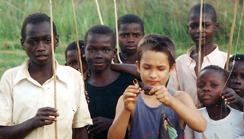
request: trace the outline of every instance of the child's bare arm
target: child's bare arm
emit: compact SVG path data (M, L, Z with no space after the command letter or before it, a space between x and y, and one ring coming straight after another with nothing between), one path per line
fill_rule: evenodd
M13 126L0 126L0 138L3 139L7 139L11 138L17 139L21 139L25 137L32 131L37 128L42 126L49 125L56 121L56 119L55 117L59 116L56 109L49 107L46 107L38 109L37 114L32 118L20 124Z
M119 72L124 72L129 74L133 76L139 80L141 80L140 75L140 74L137 70L137 68L135 64L121 64L113 63L115 64L111 64L110 67L111 69Z
M185 123L191 128L196 131L201 132L203 132L206 128L206 122L205 120L200 113L196 108L192 99L189 94L185 93L187 92L177 91L175 93L173 97L170 93L169 93L167 88L164 86L156 86L158 87L154 87L150 92L155 92L155 96L156 95L158 100L166 106L170 107L171 109L177 113L179 123L182 129L184 128L184 123Z
M116 113L115 118L109 130L108 135L108 139L115 139L113 138L120 139L124 139L124 138L126 134L126 129L128 128L130 119L131 118L131 114L134 110L135 105L139 91L139 87L137 84L136 86L130 85L125 91L123 95L119 98L116 108Z
M241 98L233 89L229 88L228 88L222 92L221 95L224 100L231 106L235 105L236 107L237 105L238 110L243 111L244 103L244 99Z

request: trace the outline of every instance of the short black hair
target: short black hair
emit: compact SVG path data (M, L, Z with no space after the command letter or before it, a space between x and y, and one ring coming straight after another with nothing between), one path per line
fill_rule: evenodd
M65 51L65 60L67 56L67 52L73 50L78 50L77 47L77 42L75 41L71 43L70 43L67 47ZM79 40L79 45L81 53L84 53L84 41L83 40Z
M161 52L165 53L168 57L168 60L171 68L174 63L175 63L176 52L176 48L175 44L172 40L172 39L167 36L156 34L149 34L145 36L141 39L141 40L138 45L137 54L137 59L140 64L140 61L144 52L150 50L157 52Z
M24 20L24 21L22 25L21 34L21 39L25 40L26 38L26 28L27 24L36 24L40 23L45 22L45 21L50 23L50 17L43 13L35 13L30 15ZM53 28L54 36L57 36L58 35L56 29L56 27L53 21Z
M203 14L208 14L212 16L212 21L216 23L217 21L217 16L215 8L210 4L206 3L203 3L203 8L202 10ZM189 20L190 14L198 15L198 14L200 15L201 6L200 2L199 4L194 5L190 10L188 14L188 22Z
M229 76L229 73L224 69L216 65L211 65L207 66L201 70L201 72L205 70L212 70L221 75L221 76L224 80L224 82L227 82L226 87L230 86L229 85L229 79L228 81Z
M242 54L235 54L237 55L232 55L234 56L230 57L229 62L230 63L234 61L234 60L237 61L244 62L244 55Z
M84 46L86 47L88 39L88 35L92 35L97 34L107 35L112 37L112 45L115 49L116 43L116 35L114 31L109 27L104 25L98 25L91 27L86 33L84 39Z
M132 14L127 14L122 16L118 19L118 29L120 29L121 24L123 24L136 23L140 24L141 28L141 29L144 35L144 25L142 20L139 16Z

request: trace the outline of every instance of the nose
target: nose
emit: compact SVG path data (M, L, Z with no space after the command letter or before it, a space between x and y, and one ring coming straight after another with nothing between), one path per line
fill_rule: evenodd
M239 78L237 77L233 79L232 78L232 82L235 84L236 84L240 85L241 83Z
M206 92L210 91L210 89L208 85L205 85L203 89L204 92Z
M149 77L153 79L157 77L156 72L155 70L151 70Z
M40 41L37 45L37 51L44 51L46 49L45 44L44 42Z
M132 36L134 35L129 35L127 41L130 42L134 42L135 40L136 39Z
M101 53L103 52L99 51L96 51L95 54L95 58L102 58L102 54Z
M80 66L78 62L77 63L75 66L75 69L79 71L80 71Z

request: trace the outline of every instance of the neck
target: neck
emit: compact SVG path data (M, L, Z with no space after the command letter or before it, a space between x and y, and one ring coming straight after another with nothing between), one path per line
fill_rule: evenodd
M214 45L213 45L212 41L211 43L204 45L201 46L201 57L203 57L209 54L213 51L214 51L214 49L218 46ZM198 54L200 47L199 49L199 45L196 45L196 49L194 50L194 54Z
M218 104L210 106L207 106L206 108L208 112L210 118L214 120L219 120L224 118L230 113L230 109L223 103L222 104Z
M137 53L130 54L122 52L120 53L120 57L123 63L130 64L135 64L135 63L137 59Z
M53 74L53 65L52 64L40 65L37 64L31 61L29 64L28 72L29 71L31 73L43 73L43 74L47 73L51 73L52 76Z
M95 86L104 86L109 84L116 80L120 74L120 73L114 71L110 69L110 65L106 70L99 72L92 70L91 71L91 75L88 79L87 81L89 81L87 82Z

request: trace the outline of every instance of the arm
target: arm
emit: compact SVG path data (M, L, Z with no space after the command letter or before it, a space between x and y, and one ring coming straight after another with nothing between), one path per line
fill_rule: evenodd
M111 125L112 125L113 119L106 118L102 117L97 117L92 119L93 121L93 125L88 126L88 133L91 134L98 134L105 131L108 131Z
M73 139L82 139L80 138L85 139L89 139L86 127L81 127L83 128L73 128Z
M139 80L141 80L140 75L140 74L137 70L137 68L135 64L111 64L110 67L111 69L119 72L124 72L129 74L133 76Z
M232 107L237 109L241 111L243 111L244 103L244 99L239 96L233 89L229 88L225 89L221 94L222 98L223 99Z
M185 123L192 129L198 132L202 132L206 129L206 125L207 125L205 120L200 113L196 108L192 99L189 94L185 93L187 92L177 91L175 93L173 97L170 93L169 93L167 88L164 86L157 86L152 89L151 89L150 93L153 92L155 92L155 94L158 100L166 106L170 107L171 109L177 113L179 123L182 129L184 129L184 123Z
M56 121L56 117L55 119L54 117L58 116L57 110L53 108L47 107L42 108L38 109L37 113L35 117L28 120L20 124L13 126L1 126L0 129L0 138L7 139L13 139L11 138L17 139L21 139L25 137L32 131L37 128L45 125L49 125ZM50 116L52 117L49 117Z
M109 130L108 135L108 139L115 139L113 138L120 139L124 139L124 138L126 134L126 129L130 126L131 116L132 112L133 114L134 109L138 94L140 92L139 87L137 84L136 86L130 85L125 91L123 95L119 98L116 108L116 113L115 118Z

